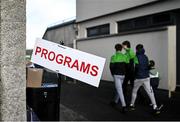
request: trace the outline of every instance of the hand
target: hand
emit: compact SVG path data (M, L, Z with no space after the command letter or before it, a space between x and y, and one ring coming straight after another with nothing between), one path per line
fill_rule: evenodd
M125 45L123 45L124 50L127 50L129 48Z

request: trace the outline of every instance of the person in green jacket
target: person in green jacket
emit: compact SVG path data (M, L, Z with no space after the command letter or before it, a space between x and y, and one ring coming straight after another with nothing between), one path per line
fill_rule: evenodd
M117 93L117 94L114 101L112 102L111 103L112 106L118 105L117 104L119 100L120 99L122 106L122 113L125 113L126 111L126 103L125 101L123 92L122 87L123 82L125 77L126 67L127 59L126 55L125 55L121 52L122 50L122 45L120 44L116 44L115 47L116 53L111 57L110 66L110 70L115 82L115 86Z
M136 56L136 55L135 53L131 47L131 45L129 41L124 41L122 44L125 51L126 51L125 54L127 58L126 72L125 77L123 84L123 90L125 97L127 103L128 92L127 94L128 82L130 81L131 90L133 88L134 84L135 75L134 73L135 69L134 66L136 59L135 60Z

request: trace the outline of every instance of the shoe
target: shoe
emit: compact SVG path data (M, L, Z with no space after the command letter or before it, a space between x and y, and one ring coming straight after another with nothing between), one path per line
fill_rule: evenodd
M153 110L153 114L157 115L160 114L160 111L158 107L157 108Z
M130 111L134 111L135 110L135 106L134 105L130 105L129 108Z
M158 108L158 110L161 110L162 109L164 105L162 103Z
M127 108L126 107L122 107L122 109L121 113L125 114L127 112Z

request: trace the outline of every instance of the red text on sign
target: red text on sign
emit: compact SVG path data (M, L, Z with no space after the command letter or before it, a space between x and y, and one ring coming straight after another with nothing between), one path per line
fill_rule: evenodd
M83 73L89 74L89 75L93 76L97 76L98 74L98 70L99 70L98 66L76 59L75 60L70 57L71 56L66 56L62 54L57 54L53 51L48 51L47 49L43 48L37 46L35 51L35 55L39 55L40 57L50 61L55 61L57 64L62 65L68 67L72 69L74 69Z

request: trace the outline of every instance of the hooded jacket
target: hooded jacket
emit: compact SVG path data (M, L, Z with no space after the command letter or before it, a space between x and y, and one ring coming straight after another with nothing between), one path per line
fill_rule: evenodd
M126 69L126 64L128 61L126 56L120 52L119 51L117 52L111 57L110 66L110 70L112 75L125 75Z
M149 76L149 63L148 58L145 54L145 51L146 50L142 49L136 52L136 56L138 61L138 63L136 63L135 68L135 78L138 79L142 79L150 77Z
M127 66L126 69L127 67L127 72L134 72L134 59L136 55L132 49L131 48L127 48L126 51L125 56L126 54L127 60Z
M133 64L134 57L136 56L134 52L131 48L127 48L126 51L125 55L126 55L128 63L127 61L127 63Z

